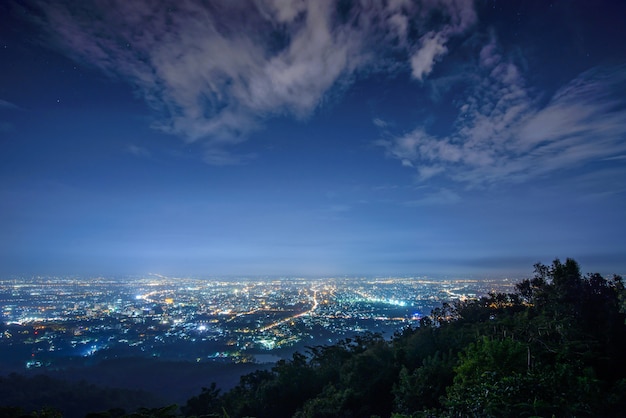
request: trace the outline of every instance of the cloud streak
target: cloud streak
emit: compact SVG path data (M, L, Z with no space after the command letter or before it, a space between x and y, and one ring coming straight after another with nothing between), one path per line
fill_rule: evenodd
M343 9L333 0L271 0L202 2L198 1L91 1L82 2L39 2L40 24L47 29L53 44L76 59L94 66L133 85L138 93L159 115L155 127L191 141L203 140L209 150L208 160L227 161L225 147L245 140L247 134L262 127L265 120L279 114L306 118L322 103L331 88L349 84L358 73L398 69L398 63L390 59L389 51L404 53L408 59L403 65L411 68L415 78L423 80L445 53L447 40L462 32L475 21L472 1L455 0L425 0L418 2L399 0L384 2L354 3ZM436 24L432 16L435 11L438 17Z
M419 198L406 202L405 204L412 207L433 206L448 205L453 204L458 202L462 199L458 194L451 190L447 189L441 189L433 192L427 193L422 194Z
M377 141L386 151L388 155L401 161L403 165L415 168L423 181L439 175L471 187L482 186L502 182L517 182L552 172L578 167L590 162L620 156L626 151L626 99L620 93L626 89L625 67L598 68L585 72L557 91L547 104L540 104L540 98L527 86L522 73L516 65L502 56L494 38L480 50L474 71L465 76L472 84L466 92L465 98L458 106L458 116L450 133L442 135L431 133L423 125L404 135Z
M440 29L436 31L429 31L420 38L419 47L414 50L410 59L411 68L413 77L421 81L432 72L435 63L443 57L448 51L446 44L452 36L463 32L470 26L476 22L476 16L472 2L460 0L443 0L434 3L439 3L439 7L443 7L450 11L450 20Z
M0 99L0 109L13 110L21 110L21 108L13 103L10 102L5 100Z

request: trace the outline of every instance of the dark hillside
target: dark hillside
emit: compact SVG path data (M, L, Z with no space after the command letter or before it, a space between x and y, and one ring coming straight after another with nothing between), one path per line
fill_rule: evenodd
M21 376L13 373L5 377L0 377L0 405L5 406L0 411L1 417L20 416L20 409L25 412L36 411L40 412L49 409L59 411L65 418L75 418L84 417L88 412L113 409L123 412L131 412L143 406L158 406L161 401L156 397L144 391L106 388L97 386L83 382L69 382L42 375L30 377Z

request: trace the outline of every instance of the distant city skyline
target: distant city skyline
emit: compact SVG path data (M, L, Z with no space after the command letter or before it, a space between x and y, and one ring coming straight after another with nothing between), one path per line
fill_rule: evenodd
M3 302L0 316L8 334L0 333L0 348L20 346L2 361L11 369L59 367L86 357L115 358L122 357L174 359L200 362L225 361L238 363L263 360L272 349L271 361L290 357L294 349L302 350L315 344L334 342L368 332L379 332L389 337L406 328L417 326L422 318L445 302L486 296L490 292L507 292L513 290L513 282L506 280L435 280L424 278L345 279L205 280L154 275L133 280L105 278L24 278L20 281L0 279L0 297Z
M188 276L325 276L388 275L530 276L533 264L571 257L579 262L583 272L626 274L626 50L625 3L616 1L434 0L364 2L259 0L255 1L22 1L0 2L0 275L125 275L154 273Z

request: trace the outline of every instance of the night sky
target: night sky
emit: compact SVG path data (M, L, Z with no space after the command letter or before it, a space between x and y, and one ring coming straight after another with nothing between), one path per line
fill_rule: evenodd
M585 272L626 273L626 2L618 0L450 0L326 1L322 0L196 1L12 1L0 1L0 275L122 274L223 275L352 275L433 274L466 276L531 275L533 263L575 257Z

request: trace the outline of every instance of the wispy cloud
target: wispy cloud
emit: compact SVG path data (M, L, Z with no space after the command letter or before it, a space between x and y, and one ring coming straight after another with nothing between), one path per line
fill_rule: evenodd
M435 176L443 176L471 187L499 182L519 181L559 170L578 167L591 161L610 158L619 158L626 150L626 97L620 94L626 87L626 67L617 67L591 70L582 74L556 92L547 104L541 105L538 96L529 88L519 67L501 54L494 38L480 50L474 70L465 77L473 82L464 99L458 106L458 117L450 133L446 135L436 135L421 126L406 134L397 137L377 141L391 157L396 158L405 166L414 167L423 181Z
M20 110L21 108L15 104L5 100L0 99L0 109L15 110Z
M129 144L126 148L127 152L137 157L144 158L150 158L151 154L149 150L144 147L139 146L134 144Z
M382 129L386 128L388 125L389 124L385 121L379 118L374 118L372 121L375 126Z
M203 160L210 165L221 166L238 165L243 164L257 157L256 154L251 153L241 154L234 154L218 147L208 146L204 154Z
M446 205L456 203L462 199L458 194L451 190L444 188L431 192L425 193L416 199L414 199L405 203L408 206L433 206Z
M355 2L346 9L329 0L306 0L296 1L274 0L197 2L185 1L114 0L110 2L89 1L39 2L43 17L40 23L47 29L55 45L75 58L99 68L134 85L139 93L160 115L155 127L180 136L189 141L203 140L222 157L216 159L224 162L224 147L242 141L248 133L261 127L265 118L285 114L305 119L323 102L326 95L334 86L349 84L356 73L398 69L398 62L390 59L389 51L402 51L409 58L403 65L412 69L415 78L423 80L446 51L446 44L451 37L462 32L475 21L472 1L448 0L370 2L366 5Z
M441 28L435 31L430 31L426 33L420 38L418 46L413 52L410 58L410 61L413 77L421 81L431 73L436 62L448 52L447 43L450 37L454 35L462 32L476 22L476 16L472 2L457 0L441 0L440 2L450 13L450 20Z
M603 159L606 161L613 161L626 160L626 155L617 155L619 156L610 157Z

